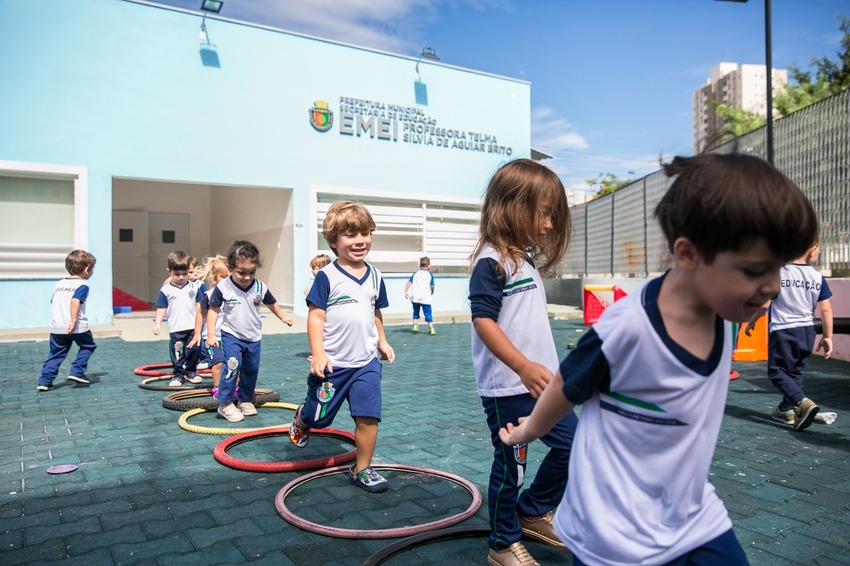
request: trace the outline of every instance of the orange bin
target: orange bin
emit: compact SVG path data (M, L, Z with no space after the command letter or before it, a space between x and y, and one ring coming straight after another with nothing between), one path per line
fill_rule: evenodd
M766 361L768 358L768 316L764 314L756 323L749 337L743 332L747 324L741 324L738 331L736 347L733 353L733 361Z

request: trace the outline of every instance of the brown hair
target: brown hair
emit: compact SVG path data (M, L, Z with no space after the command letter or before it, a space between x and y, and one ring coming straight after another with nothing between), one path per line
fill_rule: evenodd
M371 215L364 205L349 201L337 201L330 206L323 222L322 234L329 245L335 244L339 234L349 231L360 233L365 232L372 232L376 229L376 225ZM337 250L331 246L334 254L338 255Z
M755 156L734 153L730 154L705 154L693 157L676 157L662 168L669 177L676 176L675 181L656 206L655 215L661 226L671 252L676 238L684 237L691 241L703 256L706 263L711 263L719 252L737 250L749 242L763 238L773 253L784 262L798 257L808 250L818 233L817 217L810 202L795 184L769 163Z
M190 257L185 252L177 250L170 253L167 258L168 271L189 271Z
M318 254L311 260L310 265L311 269L314 265L319 269L326 266L331 262L331 258L326 254Z
M235 270L239 262L253 262L259 269L262 265L259 250L252 242L245 240L237 240L232 243L227 252L227 263L230 270Z
M430 267L431 263L429 258L427 256L425 257L420 258L419 263L419 267L421 268L425 268Z
M500 252L502 266L507 259L513 260L518 269L528 252L541 274L551 275L566 253L572 233L571 219L565 190L558 176L548 167L529 159L518 159L501 166L492 177L487 188L481 213L478 242L471 258L476 257L486 243ZM539 241L537 230L540 205L545 198L551 201L552 228L543 241Z
M77 249L70 252L65 259L65 267L68 273L75 276L85 272L86 269L90 267L94 267L96 263L96 258L90 253L84 250Z

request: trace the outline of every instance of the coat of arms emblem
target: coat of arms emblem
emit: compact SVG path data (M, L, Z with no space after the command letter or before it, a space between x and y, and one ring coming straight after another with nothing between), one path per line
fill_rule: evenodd
M315 129L322 132L328 131L333 126L333 114L329 107L329 103L325 101L317 100L309 111L310 121L311 126Z

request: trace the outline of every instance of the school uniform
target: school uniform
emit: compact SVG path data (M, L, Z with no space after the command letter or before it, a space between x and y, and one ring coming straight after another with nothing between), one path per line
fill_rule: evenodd
M572 443L578 421L573 412L566 416L540 439L549 448L529 488L522 490L527 462L527 445L504 446L497 432L508 423L516 424L519 418L530 414L536 402L515 372L502 362L487 348L473 327L471 336L473 364L478 392L486 414L494 451L488 489L488 508L491 531L489 546L500 551L521 539L521 527L516 517L517 512L524 516L541 516L554 509L560 502L567 482ZM523 261L518 272L513 274L515 263L507 260L503 269L499 267L500 253L487 244L474 260L469 291L472 318L488 318L496 321L513 345L530 360L548 368L554 373L558 366L558 357L549 323L545 292L540 275L530 258Z
M408 290L408 296L412 302L413 314L412 318L417 321L420 317L420 308L427 324L433 322L431 305L432 303L432 289L434 285L434 275L427 269L420 268L417 272L413 273L409 279L410 286Z
M581 563L620 565L666 564L692 552L711 547L718 564L746 564L746 558L732 532L730 519L708 476L725 406L731 363L731 324L716 318L713 346L706 360L699 359L673 341L665 329L657 301L663 277L650 281L640 291L613 304L560 364L564 396L572 403L582 405L581 420L573 446L570 475L564 499L555 514L554 529Z
M198 361L200 350L198 346L188 347L194 336L195 321L197 312L198 290L199 282L187 281L181 288L171 282L162 287L157 297L156 309L165 308L169 332L169 352L173 370L173 377L182 381L191 373L195 372Z
M330 425L346 399L352 417L370 417L380 421L382 408L381 385L382 366L377 357L378 332L375 322L375 310L389 306L385 285L380 271L369 263L363 277L356 278L334 261L317 272L314 282L306 298L306 303L326 311L323 335L323 348L334 370L322 377L308 375L307 394L300 417L309 428L322 428Z
M89 292L88 280L80 278L65 278L55 283L51 301L51 317L49 343L50 353L44 364L37 385L50 385L55 379L62 363L67 356L73 344L78 344L79 351L70 369L70 375L84 377L88 366L88 362L96 347L89 325L86 313L86 303ZM69 334L68 329L71 323L70 310L73 298L81 301L75 325Z
M277 302L265 283L256 278L245 287L241 287L229 276L218 283L209 298L209 307L220 309L219 316L221 320L221 348L225 363L220 380L217 399L223 404L242 401L253 402L260 362L262 329L262 322L260 314L260 304L271 305ZM237 376L239 380L238 392L235 391Z

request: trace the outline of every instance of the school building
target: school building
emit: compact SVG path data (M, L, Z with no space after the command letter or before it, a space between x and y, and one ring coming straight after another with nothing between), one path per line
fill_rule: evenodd
M45 327L50 320L49 301L55 280L65 276L64 257L72 248L86 248L98 258L87 309L91 324L111 324L114 306L153 302L166 275L166 254L180 248L199 258L224 251L234 239L249 239L258 246L265 262L259 274L282 304L293 306L296 315L307 316L302 294L309 277L309 260L319 252L331 254L319 231L329 203L345 198L366 203L378 223L369 260L385 273L392 313L408 312L402 286L422 255L429 255L438 282L434 310L465 310L468 255L475 241L480 201L490 175L506 160L530 156L530 83L453 66L434 59L426 49L421 57L389 53L236 21L199 11L187 11L136 0L30 1L0 0L0 78L0 207L0 293L6 297L0 328Z

